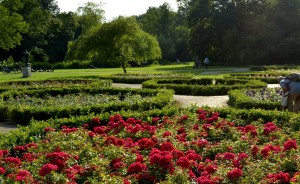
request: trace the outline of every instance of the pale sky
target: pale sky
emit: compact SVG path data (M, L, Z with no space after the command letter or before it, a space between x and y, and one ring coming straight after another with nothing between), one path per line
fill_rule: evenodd
M166 2L171 5L170 6L172 10L177 11L177 5L176 0L56 0L60 9L61 12L66 12L73 11L73 12L80 6L84 5L84 3L89 2L101 3L103 4L103 8L105 12L105 16L108 21L119 16L119 15L123 16L140 15L146 13L147 9L150 7L158 7L164 3L165 2Z

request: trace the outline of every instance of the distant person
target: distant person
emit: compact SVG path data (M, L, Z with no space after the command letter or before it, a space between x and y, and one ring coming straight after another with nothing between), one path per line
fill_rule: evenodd
M198 57L197 55L195 58L195 66L193 66L197 69L199 69L200 65L201 67L201 62Z
M176 60L179 65L180 61L177 57L177 60Z
M283 77L279 77L278 80L279 84L282 89L283 94L287 94L288 95L287 108L289 112L293 112L298 113L300 106L300 82L296 82L291 79Z
M208 58L206 57L204 60L205 68L208 69L208 66L210 62Z

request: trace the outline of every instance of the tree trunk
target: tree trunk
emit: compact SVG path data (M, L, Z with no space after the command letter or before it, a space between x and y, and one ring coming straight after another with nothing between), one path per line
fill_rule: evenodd
M122 66L124 73L127 73L125 65L122 64Z

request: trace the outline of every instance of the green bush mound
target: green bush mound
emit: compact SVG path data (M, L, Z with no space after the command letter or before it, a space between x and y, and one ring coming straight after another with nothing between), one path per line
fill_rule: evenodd
M264 99L254 99L246 95L246 90L233 90L228 92L229 99L228 103L231 107L243 109L258 109L273 110L277 110L282 109L279 99L276 101L272 101L267 98L269 97L267 97Z
M266 87L267 85L266 83L256 80L229 79L219 79L203 78L201 79L168 79L152 80L146 81L142 83L143 88L151 88L149 89L158 88L162 88L173 89L175 92L175 94L184 95L193 95L210 96L223 95L227 95L228 91L235 89L244 89L251 88L249 89Z
M5 91L12 90L31 89L52 88L58 88L73 87L84 88L88 86L99 87L111 86L112 82L111 80L88 79L71 79L65 78L67 79L44 80L36 81L19 81L1 82L0 85L0 93Z
M190 79L194 77L194 75L192 74L114 74L112 75L100 76L100 79L109 79L116 83L121 83L136 84L140 84L145 81L152 79Z
M72 87L68 88L50 88L30 90L8 91L0 94L0 111L2 112L0 115L0 121L7 121L19 124L28 124L30 119L45 120L51 118L60 118L78 115L86 115L93 112L95 113L125 110L129 110L144 111L154 109L161 109L170 103L173 97L174 92L171 90L139 89L124 89L120 88L118 89L110 87L95 88L91 85L84 88L80 87L76 88ZM74 95L81 96L83 97L82 101L86 102L87 98L91 98L92 95L104 95L108 96L115 95L115 100L109 99L100 103L85 104L77 103L80 99L76 101ZM67 103L63 103L64 99L58 104L56 100L52 100L52 106L50 97L63 98L67 95L73 95L68 97ZM20 99L23 99L22 103L20 103ZM48 100L47 103L43 101ZM74 101L72 105L72 100Z

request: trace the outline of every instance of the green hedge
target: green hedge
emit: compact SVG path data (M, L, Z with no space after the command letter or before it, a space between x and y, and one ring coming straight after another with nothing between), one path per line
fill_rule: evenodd
M1 82L0 85L0 93L10 90L16 90L31 89L52 88L62 88L70 87L85 88L90 86L95 88L102 87L111 86L112 82L111 80L107 80L89 79L71 79L67 78L65 79L46 80L36 81L19 81Z
M142 83L143 88L151 88L149 89L160 88L173 89L175 92L175 94L186 95L193 95L210 96L223 95L227 95L228 91L235 89L245 89L249 88L249 89L266 87L268 85L265 83L260 81L254 80L227 79L214 79L205 78L201 79L186 79L188 80L180 79L170 79L152 80L146 81Z
M172 116L178 113L178 109L174 107L168 106L161 109L155 109L144 111L139 111L123 110L115 112L105 112L100 114L91 113L87 115L83 116L74 116L67 118L63 118L49 119L45 121L32 120L29 125L21 127L13 131L3 134L0 133L0 146L2 149L11 147L17 145L23 145L33 141L38 137L43 137L45 134L44 128L51 127L56 129L60 128L64 125L72 127L78 127L90 122L92 118L97 117L101 118L101 124L105 125L109 120L110 116L118 114L122 115L123 118L126 119L130 117L133 117L137 119L141 119L146 121L150 121L151 117L155 117Z
M51 127L57 129L64 125L72 127L77 127L89 122L94 117L99 117L101 120L101 124L105 125L109 121L109 117L116 114L121 114L124 119L131 117L150 121L152 117L157 117L185 115L187 114L186 110L180 111L174 107L167 106L167 107L160 109L155 109L147 111L127 111L123 110L116 112L108 112L96 114L92 113L88 115L84 116L73 116L69 118L54 119L50 119L45 121L32 120L30 124L27 126L20 127L19 129L4 134L0 134L0 147L3 149L11 147L15 145L23 145L33 141L39 137L43 137L45 133L44 129L47 127ZM291 131L300 131L300 115L298 114L292 113L285 111L268 110L256 109L237 109L229 107L225 108L215 108L203 107L203 109L220 113L220 118L226 118L227 121L231 121L238 125L244 126L250 123L252 124L256 122L272 122L276 123L279 127L287 127L291 129ZM196 111L198 107L192 107L188 109L192 114Z
M280 102L274 102L266 100L262 101L263 100L254 100L246 95L244 91L242 90L233 90L228 92L229 99L228 103L231 107L243 109L254 109L252 108L258 109L273 110L277 110L282 109Z
M195 76L191 74L116 74L112 75L100 76L100 79L109 79L116 83L121 83L136 84L140 84L145 81L153 79L190 79Z
M275 70L286 70L298 68L296 65L252 65L254 66L250 66L250 70L256 71L260 71Z
M277 84L278 82L277 80L279 76L285 76L291 73L292 72L282 71L274 71L270 72L254 73L240 73L230 74L224 75L224 78L227 79L232 79L255 80L259 80L265 82L269 84Z
M93 112L95 113L116 111L125 110L129 110L144 111L154 109L160 109L164 107L169 104L173 97L174 92L171 90L133 89L123 88L111 88L113 87L95 88L90 86L87 88L81 88L83 87L75 88L46 89L34 90L8 91L1 94L0 97L0 111L2 112L0 115L0 120L5 121L9 121L18 124L27 124L33 118L39 120L45 120L51 118L60 118L73 116L78 115L86 115ZM71 107L63 107L57 108L56 106L52 106L37 108L32 107L28 106L22 106L18 108L9 106L6 105L5 100L11 97L22 96L27 95L38 98L42 98L46 95L54 96L58 95L75 94L77 93L100 94L120 95L124 95L129 93L134 94L138 94L144 97L148 96L152 97L150 99L142 100L132 104L125 102L109 102L105 104L97 104L89 106Z
M286 111L280 110L275 110L253 109L238 109L230 107L224 108L211 108L207 107L206 109L214 110L214 111L219 113L221 118L225 118L229 121L233 121L235 124L243 126L257 121L262 122L272 122L276 123L282 127L284 126L290 128L294 131L299 131L300 129L300 114L298 114Z

